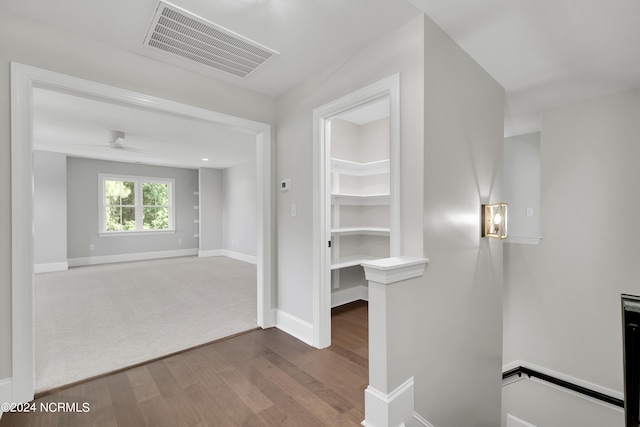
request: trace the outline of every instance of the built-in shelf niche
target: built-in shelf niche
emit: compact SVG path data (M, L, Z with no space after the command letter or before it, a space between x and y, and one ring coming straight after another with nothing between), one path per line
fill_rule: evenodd
M336 293L359 286L367 286L361 263L390 256L390 239L393 231L390 225L390 211L392 202L390 181L391 171L388 101L382 101L377 107L378 111L387 102L387 115L378 115L368 120L363 120L361 115L359 121L352 122L349 115L331 120L331 159L330 163L331 187L332 292Z

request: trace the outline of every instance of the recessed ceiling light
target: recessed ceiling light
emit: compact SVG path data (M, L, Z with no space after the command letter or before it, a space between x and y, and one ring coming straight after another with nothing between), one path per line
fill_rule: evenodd
M207 158L202 158L203 161L209 161L209 159Z

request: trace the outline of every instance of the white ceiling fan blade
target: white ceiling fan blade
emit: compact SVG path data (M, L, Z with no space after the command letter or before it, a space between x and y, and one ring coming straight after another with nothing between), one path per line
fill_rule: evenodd
M135 148L131 147L122 147L124 148L119 148L125 151L133 152L143 154L149 154L149 152Z

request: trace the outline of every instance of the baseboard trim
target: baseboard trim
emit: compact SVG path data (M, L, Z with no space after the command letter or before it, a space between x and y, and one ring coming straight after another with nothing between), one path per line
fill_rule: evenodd
M257 264L257 257L236 252L223 249L218 249L216 250L199 251L198 254L199 257L209 257L222 256L253 264Z
M257 264L257 258L258 257L227 250L225 250L225 255L223 256L241 261L253 264Z
M413 416L414 420L420 425L426 427L434 427L433 425L429 423L426 419L416 412L414 410Z
M278 309L276 312L276 327L279 329L309 345L313 345L313 325L310 323L288 313Z
M55 263L48 263L34 264L34 274L63 271L67 271L69 266L68 262L59 262Z
M365 389L365 419L361 424L366 427L403 426L413 424L414 420L416 421L414 409L414 377L411 377L397 388L387 394L376 389L370 385Z
M517 380L527 378L539 380L556 387L568 393L574 394L580 397L594 399L601 403L605 403L619 408L624 407L624 393L620 392L592 383L588 382L572 376L521 360L517 360L503 365L503 386L507 385Z
M507 423L507 427L536 427L536 426L521 419L512 415L512 414L507 413L506 415Z
M164 251L139 253L113 255L89 257L77 258L69 258L68 263L69 267L74 267L112 263L136 261L156 259L189 256L194 256L198 254L198 248L194 248L192 249L188 249Z
M13 398L13 378L8 378L6 379L0 380L0 404L5 403L12 403L14 399ZM3 412L0 408L0 419L2 418Z
M360 300L368 301L368 287L364 285L354 287L345 289L332 292L331 297L331 308L333 308L353 302Z
M220 249L215 249L217 250L207 250L201 251L203 250L198 251L198 257L204 258L205 257L213 257L224 256L224 250Z

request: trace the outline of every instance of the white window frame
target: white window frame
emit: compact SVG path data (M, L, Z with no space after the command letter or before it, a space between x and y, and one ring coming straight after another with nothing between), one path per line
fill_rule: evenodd
M152 177L112 174L101 173L98 175L99 187L98 191L99 199L99 234L101 237L134 235L147 234L160 234L175 233L175 179L167 178ZM105 181L117 181L134 182L135 202L136 230L106 231L106 212ZM143 183L153 183L168 184L169 214L169 228L160 230L145 230L143 227L143 206L142 189Z

